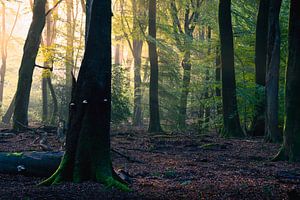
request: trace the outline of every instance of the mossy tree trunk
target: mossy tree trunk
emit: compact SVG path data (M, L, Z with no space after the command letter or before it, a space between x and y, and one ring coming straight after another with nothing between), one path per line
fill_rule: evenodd
M266 71L267 49L268 27L269 0L260 0L259 7L258 15L257 17L256 34L255 57L255 70L256 96L257 102L254 108L254 112L253 121L252 121L250 134L254 136L263 136L265 133L265 103L266 99L265 97L265 93L261 91L262 87L264 90L266 79Z
M287 71L286 75L285 102L285 122L283 139L283 144L281 149L276 159L283 160L296 161L300 161L300 103L300 94L298 94L300 85L300 27L300 0L291 0L289 26L289 50Z
M40 43L41 35L43 29L45 25L45 10L46 0L35 0L33 7L33 16L32 20L25 43L23 51L23 55L19 72L18 84L16 94L15 105L13 117L13 128L16 130L23 130L28 124L28 109L30 93L32 81L32 77L35 65L35 62L39 47Z
M279 17L281 4L282 0L270 0L269 10L268 29L268 35L267 58L266 81L266 111L265 118L266 122L265 127L265 131L266 141L271 142L280 142L282 138L278 125L278 101L279 79L280 55L280 32Z
M76 84L72 89L72 94L70 106L70 114L66 142L66 151L60 165L55 173L41 184L48 185L57 184L65 181L80 182L88 180L97 181L111 187L113 186L124 190L128 190L127 186L123 184L121 179L115 173L112 166L110 152L110 130L111 108L111 70L112 66L111 43L111 0L104 1L92 1L90 24L87 39L87 43L83 59Z
M157 53L156 36L156 0L150 0L149 3L149 34L150 38L148 42L149 48L150 70L150 76L149 97L149 106L150 118L148 130L150 132L162 132L162 129L160 123L159 106L158 85L159 78L158 71L158 57Z
M219 28L220 32L221 54L222 76L222 89L223 111L223 124L222 136L227 137L243 137L244 135L240 123L239 115L237 106L236 89L235 75L234 62L234 57L233 36L231 16L231 0L220 0L219 5Z

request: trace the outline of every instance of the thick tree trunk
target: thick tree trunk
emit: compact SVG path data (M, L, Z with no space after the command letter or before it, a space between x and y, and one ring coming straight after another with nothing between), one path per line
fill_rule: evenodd
M13 128L16 130L21 130L25 128L23 127L28 125L28 109L30 93L33 73L35 64L35 60L37 55L40 43L41 35L43 29L45 25L45 8L46 0L35 0L33 8L33 17L31 25L25 42L23 55L19 72L18 86L17 88L14 113L13 120Z
M284 138L282 147L276 159L294 161L300 161L300 104L300 94L298 94L299 90L300 82L300 37L299 39L300 31L300 2L297 0L291 0L290 10L289 33L289 50L287 71L286 75L285 98L285 121Z
M70 114L67 133L66 144L66 151L58 170L48 179L41 183L45 185L57 184L64 181L82 182L88 180L98 181L108 186L128 190L127 186L119 182L120 180L112 168L110 153L110 130L111 108L111 48L111 0L105 1L93 1L91 9L91 16L86 49L79 73L76 86L73 88L70 106Z
M222 136L227 137L243 137L244 135L240 123L237 105L236 90L235 74L234 63L234 57L233 36L231 16L231 0L220 0L219 7L219 26L220 32L221 52L222 74L222 90L223 110L223 114L224 126L222 132Z
M281 0L270 0L269 18L268 38L267 59L266 82L266 119L265 130L266 140L270 142L280 142L282 137L279 130L278 123L278 100L279 78L280 56L280 35L279 16L281 4Z
M261 88L265 87L266 72L267 52L268 27L269 1L270 0L260 0L259 9L257 18L256 33L255 58L255 68L256 74L255 72L256 77L255 81L256 85L256 98L258 101L254 108L254 114L253 119L250 130L250 134L253 136L263 136L265 132L265 103L266 99L265 94L261 92Z
M149 47L150 69L150 79L149 96L150 118L148 131L151 132L162 132L162 129L160 124L159 107L158 86L158 59L156 41L156 0L150 0L149 3L149 36L151 37L149 41L148 42Z

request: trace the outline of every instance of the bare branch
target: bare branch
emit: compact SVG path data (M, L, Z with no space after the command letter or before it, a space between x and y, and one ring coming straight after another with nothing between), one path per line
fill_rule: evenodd
M63 0L59 0L52 8L47 11L45 15L46 15L46 16L54 10Z

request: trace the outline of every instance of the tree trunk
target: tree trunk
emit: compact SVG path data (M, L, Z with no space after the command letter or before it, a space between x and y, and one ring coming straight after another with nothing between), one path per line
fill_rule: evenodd
M66 76L66 93L65 112L64 114L67 119L68 117L68 104L70 103L71 99L72 78L72 76L74 65L74 42L73 44L74 38L74 34L72 29L74 21L73 20L72 14L73 4L73 0L68 0L66 1L67 9L67 32L66 37L67 42L66 47L66 58L65 62Z
M24 129L24 126L28 126L28 109L30 93L31 88L33 71L34 71L35 61L38 51L40 43L41 35L43 29L45 25L45 8L46 0L35 0L33 8L33 16L32 21L25 43L24 47L24 51L19 72L18 86L17 88L13 121L13 128L18 131Z
M148 131L151 132L162 132L162 129L160 124L159 107L158 86L158 59L156 41L156 0L150 0L149 3L149 36L151 37L149 41L148 42L149 47L150 69L150 81L149 96L150 118Z
M142 62L141 58L143 43L143 41L141 40L134 39L133 41L134 61L134 106L133 125L136 126L142 126L143 122L142 115L142 100L141 81L141 70Z
M300 161L300 103L300 94L298 94L299 90L300 82L300 37L299 39L300 31L300 2L297 0L291 0L290 10L289 29L289 50L287 71L286 75L285 98L285 123L284 127L283 144L281 149L276 159L283 160L296 161Z
M47 80L47 84L52 98L53 106L53 110L52 115L50 120L50 124L54 125L57 124L58 120L58 101L56 96L55 91L53 86L51 77L49 77L45 80Z
M6 7L3 1L2 3L2 24L1 41L1 56L2 64L0 70L0 107L2 107L3 101L4 82L4 81L6 69L7 54L6 45Z
M15 94L6 112L2 118L2 122L6 124L9 124L12 117L14 111L15 103L16 94Z
M42 77L42 122L45 123L47 122L48 118L48 99L47 82L47 78L45 74L45 71L47 74L47 70L43 70ZM44 62L44 65L45 66L48 66L46 65L45 64Z
M222 132L222 136L227 137L243 137L244 135L240 123L237 105L236 90L235 74L234 63L234 57L233 36L231 16L231 0L220 0L219 7L219 24L220 34L221 52L222 74L222 89L223 111L223 116L224 126Z
M221 58L220 51L219 47L216 48L216 52L215 65L216 63L215 77L216 83L219 84L221 80ZM216 97L221 97L221 90L217 85L216 88Z
M91 16L86 49L79 73L77 82L72 91L70 107L70 114L67 133L66 144L66 152L57 171L48 179L41 184L46 185L58 184L65 181L80 182L90 180L98 181L110 187L115 187L125 190L129 190L127 186L120 182L121 180L116 174L112 167L110 152L110 131L111 109L111 49L111 1L93 1L91 9Z
M269 18L268 38L267 59L266 82L266 125L265 129L266 141L273 142L280 142L282 137L279 130L278 123L278 100L279 78L280 56L280 35L279 16L281 4L281 0L270 0Z
M205 81L206 86L205 90L205 94L204 96L206 100L207 102L209 98L209 87L210 71L209 69L206 70ZM211 109L209 103L205 108L205 123L206 128L209 128L210 117ZM209 44L208 48L208 52L207 55L210 56L211 52L211 42L212 30L210 26L208 26L207 35L207 39Z
M133 126L143 126L142 105L142 84L141 75L142 59L143 39L142 35L145 31L146 27L141 21L144 21L146 17L146 13L145 0L132 0L133 23L132 33L133 32L132 52L134 60L134 101L133 122Z
M0 107L2 107L3 102L4 86L5 82L5 78L7 62L7 53L8 43L12 36L14 30L16 26L17 21L19 16L20 8L20 3L18 4L18 8L16 14L15 19L12 26L10 33L7 37L6 26L6 7L4 2L2 1L1 0L2 8L2 30L0 35L1 47L1 58L2 62L0 70Z
M261 88L265 87L266 72L267 50L268 28L269 0L260 0L259 9L257 18L256 33L255 58L255 68L256 74L255 72L256 77L255 81L256 85L256 96L257 102L254 108L254 114L253 119L250 130L250 134L253 136L263 136L265 133L265 102L266 100L265 93L262 93Z
M187 109L187 105L188 99L189 90L191 75L191 65L190 58L191 54L190 50L186 50L185 55L184 53L184 58L182 62L183 73L182 88L180 100L179 117L180 118L179 123L179 127L183 129L186 128Z

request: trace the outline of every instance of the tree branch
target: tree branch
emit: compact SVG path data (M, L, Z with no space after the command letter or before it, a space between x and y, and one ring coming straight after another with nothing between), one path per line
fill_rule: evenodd
M53 7L46 12L45 16L46 16L54 10L63 0L59 0Z

